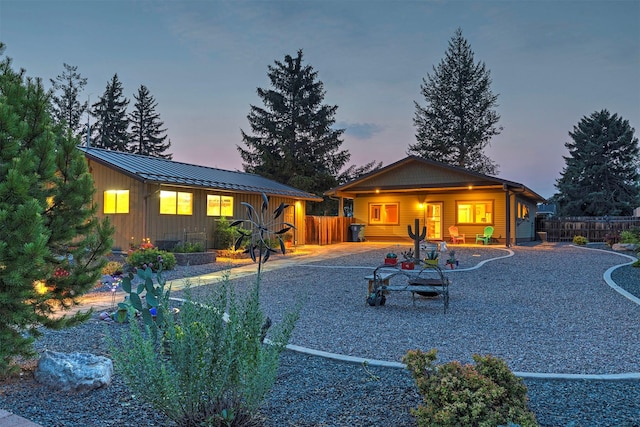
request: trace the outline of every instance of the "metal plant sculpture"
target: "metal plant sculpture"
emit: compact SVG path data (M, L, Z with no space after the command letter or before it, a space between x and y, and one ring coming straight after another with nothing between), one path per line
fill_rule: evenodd
M419 221L418 217L415 220L415 228L416 232L414 233L412 230L411 225L408 225L408 236L414 240L414 245L415 259L420 261L420 242L425 239L426 235L426 226L423 226L421 234L417 234L419 227Z
M273 217L270 221L267 217L268 213L269 198L262 192L262 205L260 211L256 210L251 204L244 202L240 203L247 208L247 219L233 221L230 226L235 227L240 235L236 240L234 246L234 250L238 250L246 240L249 240L249 245L244 252L249 254L254 262L258 261L258 276L260 275L262 264L266 262L269 258L271 253L276 253L279 251L272 247L272 238L277 239L281 253L285 255L286 251L283 236L289 231L296 228L294 225L283 221L279 223L277 220L289 205L282 202L273 213ZM281 225L284 227L278 231L272 231L272 226ZM237 228L242 225L247 227Z

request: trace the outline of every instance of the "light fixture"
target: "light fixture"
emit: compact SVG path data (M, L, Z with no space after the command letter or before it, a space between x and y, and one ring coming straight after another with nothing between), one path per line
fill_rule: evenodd
M379 194L381 192L379 191L381 190L377 189L375 190L376 194Z
M419 203L419 209L422 209L420 210L424 209L424 203Z
M472 185L469 185L468 188L468 190L472 190L473 186L472 188Z

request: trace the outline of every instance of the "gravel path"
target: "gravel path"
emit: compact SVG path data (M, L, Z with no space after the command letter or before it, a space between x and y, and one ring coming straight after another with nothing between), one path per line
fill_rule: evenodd
M440 362L456 359L469 363L472 353L491 353L506 360L513 371L582 374L639 372L640 307L609 288L601 277L609 267L628 261L613 253L591 251L566 245L513 248L514 256L487 263L477 270L463 271L489 258L507 254L496 248L456 248L462 269L448 273L453 281L449 311L444 316L441 301L421 298L413 306L409 292L392 293L383 307L366 306L366 276L389 249L380 247L366 253L313 263L301 256L295 266L264 272L262 284L263 308L275 321L298 300L305 304L292 343L321 350L362 357L398 361L409 348L438 349ZM266 426L412 426L416 424L408 410L421 402L409 373L400 369L368 367L289 352L283 353L278 380L262 410ZM47 426L172 425L154 412L135 401L117 376L108 388L83 395L68 396L41 388L26 374L22 379L0 384L0 407ZM542 426L640 426L640 381L603 381L524 379L529 389L530 405ZM39 348L106 354L103 336L118 333L120 326L93 320L76 328L55 332L48 331L38 343ZM615 270L611 277L623 288L640 296L640 269L624 267ZM234 280L238 290L251 285L251 276ZM191 268L192 274L214 271L208 266Z

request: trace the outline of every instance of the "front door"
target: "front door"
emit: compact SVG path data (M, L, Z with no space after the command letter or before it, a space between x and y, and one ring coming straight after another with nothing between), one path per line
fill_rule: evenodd
M443 240L442 233L442 217L443 203L429 203L428 202L426 212L427 236L427 240Z

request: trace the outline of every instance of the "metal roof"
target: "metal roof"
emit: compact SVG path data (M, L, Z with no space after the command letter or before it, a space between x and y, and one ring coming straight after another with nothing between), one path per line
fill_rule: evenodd
M90 147L78 147L89 158L95 161L118 170L142 181L180 186L205 188L225 191L250 193L283 196L312 201L322 201L323 199L317 196L254 174L236 171L232 171L197 165L178 162L160 158Z

